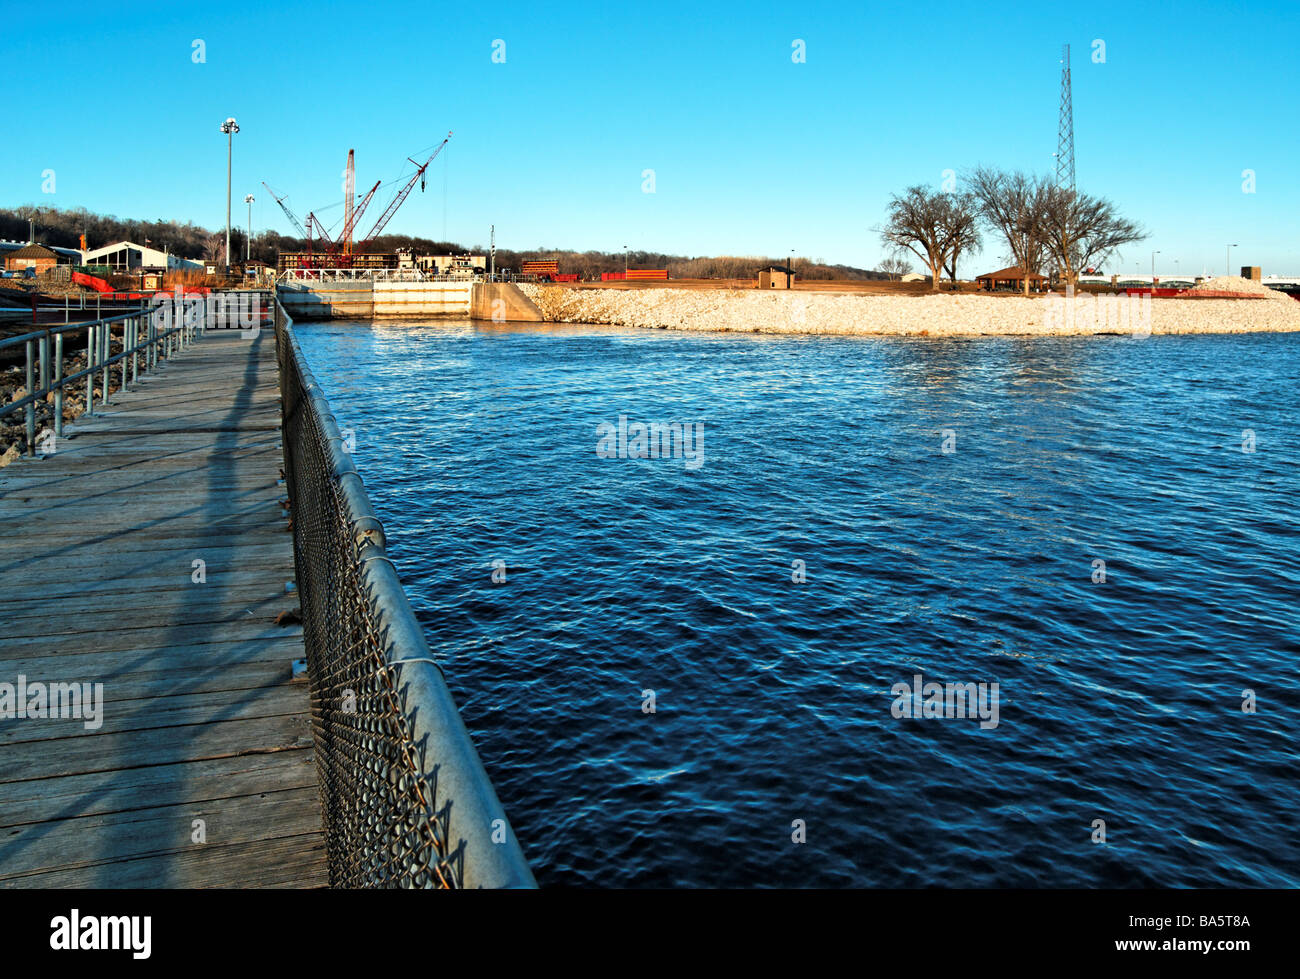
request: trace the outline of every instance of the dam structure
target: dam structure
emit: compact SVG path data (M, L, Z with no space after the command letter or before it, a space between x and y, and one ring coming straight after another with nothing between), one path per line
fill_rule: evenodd
M298 269L282 274L276 285L277 298L291 317L301 320L338 319L366 319L450 317L498 322L542 322L542 312L514 283L479 277L450 277L428 276L412 271L396 272L339 268L335 269Z

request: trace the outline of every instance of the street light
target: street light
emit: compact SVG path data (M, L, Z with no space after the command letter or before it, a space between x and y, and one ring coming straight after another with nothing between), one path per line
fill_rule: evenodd
M230 117L220 126L220 131L228 135L227 213L226 230L225 261L224 271L228 274L230 262L231 195L231 160L233 140L233 134L240 132L235 118Z
M1230 244L1226 246L1225 253L1225 275L1231 275L1230 270L1231 266L1230 259L1230 249L1239 246L1236 244Z
M1158 250L1153 250L1151 254L1151 265L1152 287L1154 291L1155 285L1155 255L1162 253Z
M248 206L248 231L246 237L246 264L251 260L251 205L255 200L254 195L248 194L245 198L245 202Z
M625 280L627 275L628 269L628 253L629 245L624 245L625 253Z

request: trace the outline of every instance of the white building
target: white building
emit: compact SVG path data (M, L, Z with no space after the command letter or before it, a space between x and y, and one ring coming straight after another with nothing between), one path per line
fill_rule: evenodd
M83 264L90 266L107 266L115 272L125 272L144 268L155 269L179 269L202 270L203 263L180 258L164 251L126 241L122 241L85 252Z

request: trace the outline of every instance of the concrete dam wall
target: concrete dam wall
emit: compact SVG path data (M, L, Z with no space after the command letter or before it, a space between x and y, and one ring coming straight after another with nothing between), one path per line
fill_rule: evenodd
M514 284L462 281L408 281L361 280L330 282L289 282L279 285L277 290L280 301L294 320L449 316L503 322L540 322L543 318L539 309Z

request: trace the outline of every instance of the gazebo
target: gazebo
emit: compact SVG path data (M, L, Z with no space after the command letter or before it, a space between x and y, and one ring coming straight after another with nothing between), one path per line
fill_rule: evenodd
M1023 290L1027 277L1032 288L1036 291L1040 291L1043 284L1047 282L1047 278L1040 274L1033 272L1026 274L1024 270L1018 267L1008 267L998 271L984 274L976 277L977 284L983 289L990 291L1002 288L1017 290Z

